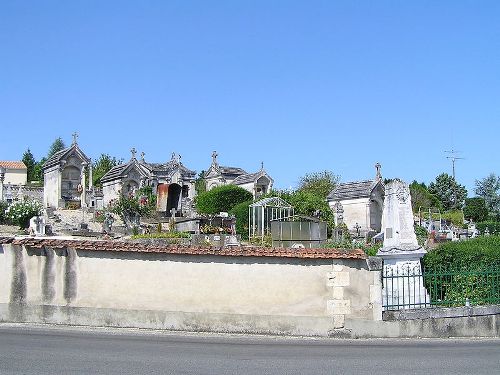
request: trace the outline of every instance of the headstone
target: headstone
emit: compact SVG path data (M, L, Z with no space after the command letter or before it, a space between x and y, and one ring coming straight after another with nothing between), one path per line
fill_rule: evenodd
M226 235L225 238L225 246L239 246L240 244L236 235Z
M46 226L45 219L41 216L35 216L30 219L29 224L29 232L34 235L37 236L41 236L45 235L45 224Z
M392 278L389 287L383 288L383 300L389 305L396 305L400 308L424 307L430 300L424 286L420 258L427 253L418 243L413 224L413 216L409 186L402 181L396 179L385 185L385 195L382 222L382 230L384 234L383 246L376 254L384 259L383 274Z

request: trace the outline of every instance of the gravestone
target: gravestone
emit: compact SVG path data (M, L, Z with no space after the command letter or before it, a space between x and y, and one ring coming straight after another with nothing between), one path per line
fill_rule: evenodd
M430 300L423 283L422 271L420 261L421 257L426 254L426 250L419 246L413 224L413 216L409 186L402 181L396 179L385 185L385 193L382 222L382 230L384 234L383 246L376 255L384 259L383 273L390 281L388 286L383 288L383 302L388 305L394 305L404 309L418 307L424 307Z
M46 234L45 232L46 224L45 220L43 216L35 216L30 219L29 224L29 232L34 235L37 236L42 236Z

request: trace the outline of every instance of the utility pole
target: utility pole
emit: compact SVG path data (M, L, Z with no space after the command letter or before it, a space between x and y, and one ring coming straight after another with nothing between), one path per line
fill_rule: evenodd
M453 179L455 184L453 188L453 198L454 206L456 207L457 200L456 193L456 181L455 168L455 164L456 160L460 160L464 159L463 157L459 157L456 155L460 153L460 151L457 151L452 148L451 150L444 152L449 154L450 155L445 157L453 162L452 163L452 173Z
M460 153L460 152L453 149L444 152L450 154L450 156L446 156L446 158L451 160L452 162L452 175L455 180L455 161L464 159L463 157L459 157L456 155Z

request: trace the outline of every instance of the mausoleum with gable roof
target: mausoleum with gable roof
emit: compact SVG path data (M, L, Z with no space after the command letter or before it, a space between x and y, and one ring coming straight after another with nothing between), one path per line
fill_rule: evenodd
M215 187L231 184L239 186L253 194L254 199L269 192L272 188L274 181L264 169L263 162L261 165L261 169L254 173L249 173L241 168L235 167L231 167L219 165L217 158L218 154L215 150L212 154L212 163L208 170L204 174L207 190L211 190Z
M71 146L55 153L44 164L42 168L44 177L44 184L43 203L45 207L60 208L64 208L70 203L76 203L84 206L86 200L85 177L85 170L90 166L91 161L80 148L77 142L77 134L73 134L73 141Z
M132 155L130 161L114 167L101 178L104 206L109 205L112 200L116 199L122 194L131 194L143 186L151 186L154 194L157 194L157 211L164 212L168 217L175 211L179 216L187 208L191 206L191 202L195 195L195 183L196 173L182 165L180 156L173 153L171 159L165 163L150 163L145 161L143 152L140 159L136 159L136 149L131 150Z
M377 172L374 180L368 180L351 182L339 183L333 191L328 195L327 200L334 214L335 218L336 224L345 223L351 232L363 236L370 232L379 233L381 229L384 195L384 186L380 170L381 166L377 162L376 167Z

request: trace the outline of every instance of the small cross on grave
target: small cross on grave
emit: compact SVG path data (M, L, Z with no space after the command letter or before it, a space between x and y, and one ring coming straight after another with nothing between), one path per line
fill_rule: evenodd
M216 151L213 151L212 156L212 164L217 164L217 160L216 160L218 155Z
M355 224L354 228L356 231L357 237L361 236L360 235L360 231L361 227L356 221L356 226Z
M170 211L172 217L176 217L175 216L177 212L178 211L174 208L173 207Z
M78 134L77 132L76 132L72 134L73 140L73 145L76 145L77 144Z
M135 148L133 147L131 150L132 159L135 159L136 158L136 154L137 152Z

